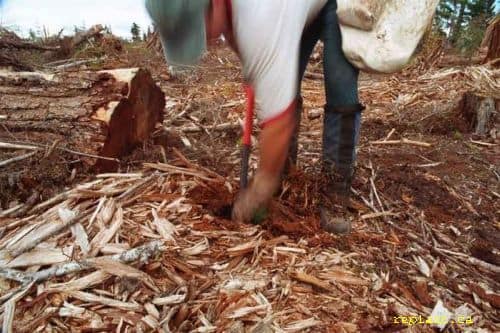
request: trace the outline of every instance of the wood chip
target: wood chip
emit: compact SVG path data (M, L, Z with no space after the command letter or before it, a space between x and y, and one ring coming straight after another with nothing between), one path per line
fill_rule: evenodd
M152 303L155 305L161 306L166 305L172 305L179 304L185 301L186 297L186 295L179 294L181 295L173 295L165 297L160 297L153 299Z
M152 329L155 330L159 327L159 323L157 319L150 315L148 315L144 317L143 316L142 321L145 323Z
M139 304L128 302L117 301L117 300L101 296L98 296L90 293L79 291L72 291L67 293L70 296L85 302L95 303L104 305L123 310L127 311L142 312L143 307Z
M261 244L261 240L252 240L252 241L239 245L232 247L227 249L228 255L231 257L236 257L245 255L252 252Z
M269 305L258 305L260 306L248 307L243 307L235 310L231 313L227 315L228 320L229 319L236 319L244 317L248 315L268 309Z
M365 214L360 217L363 220L373 219L376 218L390 216L399 216L399 214L388 211L387 212L383 212L371 213Z
M32 282L19 292L15 294L5 303L4 310L4 315L2 327L2 332L13 332L12 327L13 329L13 323L16 305L16 303L24 297L30 290L35 284Z
M195 256L199 255L203 253L209 249L209 243L207 238L204 239L193 246L182 250L181 251L180 253L184 256Z
M283 329L284 331L289 332L302 332L310 328L315 327L321 324L321 321L317 320L314 318L308 318L310 319L301 320L290 323L285 327Z
M117 211L113 218L113 220L109 228L103 228L92 240L90 244L91 250L89 253L90 256L96 256L102 247L106 245L113 238L115 234L118 230L123 222L123 210L120 206Z
M322 279L327 280L334 283L340 283L352 285L366 286L370 285L370 282L364 279L355 276L353 273L339 269L331 270L325 272L321 272L319 275Z
M402 139L400 140L394 140L374 141L370 142L371 144L376 145L393 145L404 144L418 146L427 148L432 147L432 144L424 142L411 140L407 139Z
M83 254L88 254L90 250L90 245L88 240L88 236L83 227L81 223L77 223L74 225L70 227L73 237L75 237L75 244L79 246Z
M109 274L117 276L122 278L126 277L127 278L136 279L141 281L151 288L156 292L160 292L160 291L151 277L147 274L133 267L119 262L110 258L97 258L92 261L92 263L95 267Z
M333 289L332 288L328 283L308 274L301 272L293 272L291 276L292 278L304 283L309 284L324 290L326 291L330 291Z
M64 262L68 260L68 257L61 249L55 248L38 247L33 250L29 252L23 254L10 261L2 262L0 259L0 265L10 268L28 267L33 266L42 266L55 264Z
M102 283L110 277L111 275L103 271L98 271L91 273L80 278L68 282L58 283L51 284L47 286L46 290L66 292L73 291L77 291L87 289L92 286Z
M175 226L165 218L160 218L156 210L152 208L153 222L154 226L155 226L157 231L164 240L169 241L174 241Z
M156 306L151 303L147 303L144 305L145 309L149 315L153 316L156 320L159 320L160 318L160 314L156 307Z

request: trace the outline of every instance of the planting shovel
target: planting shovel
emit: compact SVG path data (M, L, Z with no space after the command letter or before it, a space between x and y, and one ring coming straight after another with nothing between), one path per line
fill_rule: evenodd
M244 189L248 186L248 182L249 160L251 151L251 142L253 123L255 98L253 89L249 86L245 86L245 90L247 101L244 124L242 142L241 159L240 182L240 189Z

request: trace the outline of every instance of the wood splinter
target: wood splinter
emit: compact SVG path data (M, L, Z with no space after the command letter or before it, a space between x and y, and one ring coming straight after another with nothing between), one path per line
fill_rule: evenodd
M427 148L432 147L432 144L424 142L411 140L403 138L404 139L398 140L392 140L374 141L370 142L371 144L376 145L393 145L404 144L418 146Z
M301 282L317 287L326 291L330 291L332 288L328 283L308 274L301 272L295 272L292 274L292 278Z

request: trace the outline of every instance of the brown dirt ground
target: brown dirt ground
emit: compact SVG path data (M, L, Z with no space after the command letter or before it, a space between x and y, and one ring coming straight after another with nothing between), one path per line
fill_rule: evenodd
M498 254L500 246L497 238L486 236L499 231L500 202L491 191L499 193L499 180L491 167L496 165L498 173L499 147L480 147L470 144L469 126L457 110L435 116L430 115L425 121L411 124L416 119L421 119L429 110L404 110L408 118L380 118L369 109L363 121L356 178L354 188L367 198L371 188L369 180L374 169L376 175L374 183L386 209L398 211L400 215L392 220L399 225L411 218L422 219L447 237L462 245L480 259L497 265L500 260ZM319 176L320 134L303 140L299 162L299 174L287 181L284 193L278 195L262 225L267 238L285 234L294 240L307 239L310 246L335 247L344 251L358 247L379 248L392 241L392 251L406 250L408 238L383 223L383 218L370 225L356 218L353 234L345 237L335 237L320 231L317 209L317 180ZM203 124L221 123L241 115L243 108L241 102L230 108L219 108L221 104L243 99L238 59L226 49L216 49L204 61L201 70L184 79L171 78L164 65L158 62L141 62L134 58L134 65L144 65L150 69L168 97L178 100L183 106L189 98L194 101L191 115ZM143 162L162 161L159 144L167 148L167 161L174 162L178 159L171 151L172 146L179 148L188 159L225 177L236 187L239 167L237 161L238 131L216 133L199 133L186 135L193 146L187 148L176 135L149 143L124 160L120 169L124 171L134 170ZM20 171L6 168L0 175L1 204L5 208L14 200L24 201L32 194L31 189L39 191L41 200L49 197L64 187L81 181L89 175L87 169L80 167L76 178L70 180L71 170L71 156L54 155L47 158L33 158L27 166L22 178L13 183L8 181ZM234 197L225 186L214 187L200 186L186 194L189 200L200 207L207 218L192 227L201 230L233 229L238 227L229 221L231 203ZM396 129L396 136L432 143L432 148L404 146L373 147L367 142L383 139L392 128ZM306 111L319 108L324 104L321 82L306 80L304 86ZM393 273L393 281L413 282L387 263L386 257L392 254L374 250L365 260L379 263ZM370 213L369 209L358 196L353 198L354 215ZM321 130L322 119L304 121L302 132ZM398 331L397 327L381 327L379 323L379 332ZM456 227L463 232L458 237L448 226ZM417 167L432 162L442 162L434 167ZM105 64L106 67L123 66L123 60L118 63ZM369 106L378 102L364 98L363 103ZM379 83L391 78L384 76L376 76ZM471 205L479 214L474 214L466 203ZM382 232L372 232L376 225ZM149 198L156 201L163 198Z
M499 203L488 193L488 189L498 192L498 181L490 167L498 162L498 149L478 148L467 143L469 125L458 109L452 108L446 112L426 117L426 110L403 111L405 118L401 116L385 119L372 115L363 121L355 186L368 191L368 181L371 171L367 169L367 161L371 162L377 170L376 185L385 198L394 202L402 202L422 210L430 223L489 220L498 222ZM240 116L244 107L241 102L228 109L214 110L214 106L243 99L238 59L225 48L214 49L204 60L201 70L191 74L188 78L171 77L161 57L152 53L147 57L137 48L128 48L126 56L112 57L101 65L105 68L114 68L129 65L148 67L169 98L177 99L182 103L188 96L193 103L192 115L202 124L213 124L225 119ZM4 209L18 202L23 202L35 194L40 201L47 199L65 187L80 182L92 175L92 170L76 157L54 151L48 158L39 153L23 164L24 170L15 165L2 169L0 176L0 204ZM209 135L201 133L188 135L193 147L185 148L177 133L162 133L149 143L136 150L122 161L119 171L128 171L138 167L144 162L163 160L159 146L166 148L167 159L172 158L171 147L181 148L186 157L226 177L235 177L239 167L227 159L230 154L234 154L239 138L237 130ZM288 182L289 187L277 204L271 208L269 230L273 232L283 232L301 237L318 231L317 192L318 162L311 163L305 158L298 161L304 168L299 175ZM216 216L228 218L232 197L225 192L220 198L220 189L205 189L190 193L191 199ZM383 138L394 127L399 135L436 144L432 149L410 148L397 146L372 150L366 142ZM320 82L305 80L304 93L306 110L320 108L323 104L323 93ZM475 188L469 188L468 196L477 199L482 197L476 208L480 213L480 217L473 217L459 199L451 195L445 186L466 188L473 183ZM313 120L305 119L303 130L321 130L321 119ZM425 164L427 160L444 162L433 169L415 168L414 164ZM316 137L313 143L304 144L303 148L316 153L320 148L320 137ZM390 80L390 76L378 75L363 75L360 80L375 80L379 81ZM378 105L377 101L362 100L367 106ZM414 124L414 118L421 118L425 120ZM293 220L302 220L295 228ZM215 191L219 191L217 199L213 200ZM70 176L74 168L76 177ZM437 182L433 177L443 180Z

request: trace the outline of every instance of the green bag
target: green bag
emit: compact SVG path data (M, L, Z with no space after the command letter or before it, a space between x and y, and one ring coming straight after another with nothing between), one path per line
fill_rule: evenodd
M157 27L159 31L162 44L167 62L172 65L192 65L196 64L202 55L206 48L205 14L209 4L209 0L146 0L146 9Z

